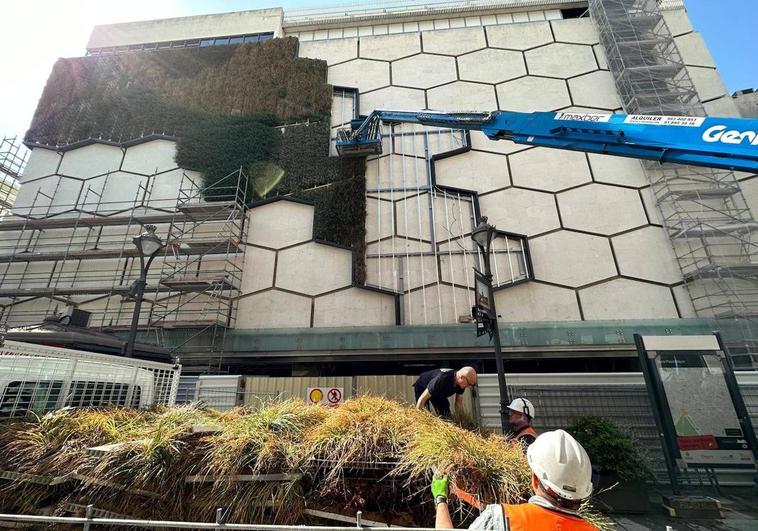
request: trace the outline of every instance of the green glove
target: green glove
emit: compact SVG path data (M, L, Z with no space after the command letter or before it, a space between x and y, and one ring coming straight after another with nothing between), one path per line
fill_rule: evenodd
M433 479L431 486L431 490L436 503L446 502L448 497L449 491L449 487L448 485L449 481L447 476L438 477L436 475Z

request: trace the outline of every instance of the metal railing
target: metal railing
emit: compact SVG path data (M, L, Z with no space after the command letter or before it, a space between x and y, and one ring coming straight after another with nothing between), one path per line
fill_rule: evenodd
M357 512L355 520L355 526L330 526L239 524L224 522L224 509L217 509L215 522L197 522L150 520L141 520L125 518L94 518L95 510L94 505L87 505L85 517L70 517L12 514L0 514L0 522L11 522L31 524L35 523L48 524L65 524L72 525L81 524L84 531L88 531L92 526L125 526L145 528L194 529L226 529L260 531L354 531L358 529L374 527L389 527L389 525L372 522L372 526L363 521L361 511ZM396 531L434 531L430 528L419 528L397 527L393 526L392 529Z

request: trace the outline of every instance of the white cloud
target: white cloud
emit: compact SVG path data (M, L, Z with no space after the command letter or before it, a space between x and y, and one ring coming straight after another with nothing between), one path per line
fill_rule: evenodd
M37 0L33 3L26 0L2 0L3 29L0 33L0 64L3 80L0 84L0 136L23 135L28 127L40 96L55 61L60 57L83 56L93 25L185 15L181 0L130 0L123 2L108 0Z

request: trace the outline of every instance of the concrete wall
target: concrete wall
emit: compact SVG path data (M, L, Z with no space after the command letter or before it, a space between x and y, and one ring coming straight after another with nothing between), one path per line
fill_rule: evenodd
M733 98L743 118L758 118L758 90L751 92L742 91L733 94Z
M352 252L347 249L313 240L313 223L314 207L300 202L283 199L254 206L248 213L248 239L245 246L245 266L243 274L241 294L237 302L237 327L251 329L395 325L396 320L395 297L389 293L354 286L352 280Z
M281 8L266 9L219 14L113 24L95 26L87 44L87 49L145 43L227 36L268 32L273 32L275 36L280 36L281 32L283 12Z
M506 141L492 142L472 133L470 151L432 162L428 154L448 152L463 145L442 135L420 134L410 126L388 131L395 148L367 162L367 210L368 282L403 293L404 324L457 322L471 304L469 276L476 257L465 252L450 260L445 251L456 241L469 252L472 210L458 209L458 199L428 192L423 186L444 185L477 193L481 210L499 229L528 235L536 280L497 292L499 307L509 320L612 319L691 316L691 306L681 289L682 277L654 207L647 181L638 161L618 158L519 146ZM599 112L619 112L620 104L591 19L577 19L485 24L478 26L301 42L301 54L327 60L331 84L358 88L362 115L376 108L430 108L440 110L585 110ZM723 106L725 91L717 86L718 74L706 60L694 70L714 106ZM699 42L682 40L696 58L703 55ZM446 233L451 242L439 242ZM413 252L426 255L413 259Z

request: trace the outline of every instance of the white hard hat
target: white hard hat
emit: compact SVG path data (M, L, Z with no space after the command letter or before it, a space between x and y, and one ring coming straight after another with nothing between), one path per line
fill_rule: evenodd
M528 464L533 472L542 484L549 488L562 498L569 500L582 500L590 496L593 488L591 479L592 471L589 456L581 445L568 433L560 429L540 434L528 448L527 453Z
M508 407L508 409L522 413L527 415L531 419L535 419L535 410L533 404L528 399L522 398L517 398L512 401Z

